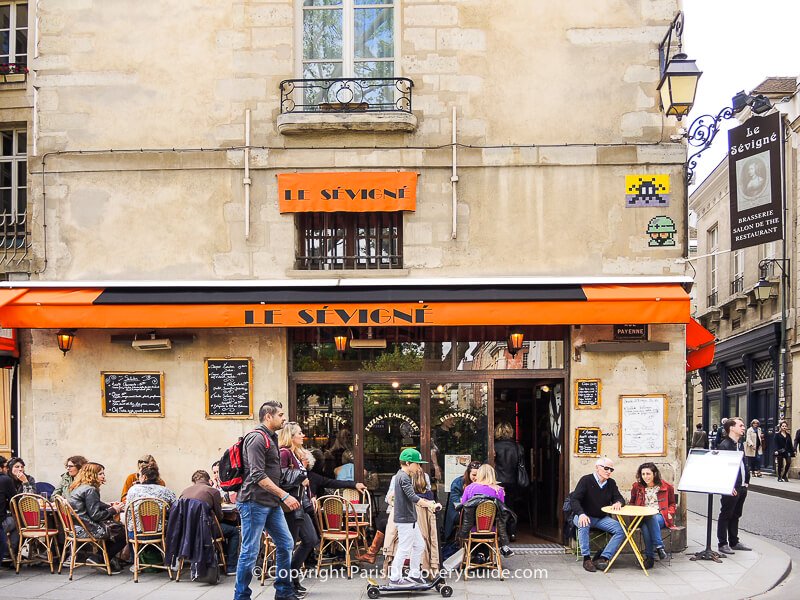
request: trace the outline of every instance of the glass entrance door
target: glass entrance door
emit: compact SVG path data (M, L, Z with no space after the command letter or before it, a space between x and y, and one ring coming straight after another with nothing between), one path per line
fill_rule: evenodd
M354 464L353 423L355 386L346 384L298 384L296 390L296 414L298 422L306 436L305 447L314 452L316 461L314 469L330 478L336 478L343 468L346 472L353 467L344 466Z
M363 439L360 443L363 447L363 461L365 474L372 492L384 495L392 478L399 468L398 458L403 448L412 447L420 450L421 432L421 400L419 383L391 383L366 383L363 387ZM423 455L423 460L429 459Z

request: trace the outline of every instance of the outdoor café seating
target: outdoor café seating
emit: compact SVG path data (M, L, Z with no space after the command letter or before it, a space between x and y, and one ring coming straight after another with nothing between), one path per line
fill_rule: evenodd
M34 564L45 562L49 564L51 573L55 573L55 562L57 554L56 542L58 530L48 525L47 514L48 507L52 512L51 504L39 495L28 493L23 493L12 497L10 501L11 512L15 520L19 536L19 544L15 551L15 569L18 574L22 564ZM41 552L46 553L46 560L41 557Z
M487 500L477 505L476 510L474 531L470 531L465 542L465 550L462 565L465 580L468 579L470 570L482 568L496 569L502 573L502 565L497 532L495 528L496 510L496 505L494 501ZM483 548L486 552L486 559L478 562L475 558L477 548Z
M359 537L357 514L351 503L340 496L330 495L317 498L317 518L320 535L320 545L318 550L317 575L323 565L323 559L326 549L337 546L344 551L344 562L332 558L325 566L345 565L348 579L351 578L350 566L352 561L351 552Z
M106 540L98 538L92 535L90 529L86 526L66 499L55 495L53 502L60 522L64 531L64 544L59 562L58 573L62 572L65 560L69 561L69 580L72 580L75 567L88 566L104 568L110 577L111 573L110 558L107 551ZM100 564L93 564L78 560L79 553L87 549L96 549L104 562ZM86 535L80 537L77 533L76 524L80 527Z
M126 507L126 522L133 528L129 530L128 536L133 548L133 571L134 581L138 582L139 574L147 568L162 569L167 570L170 579L172 579L172 570L170 564L165 564L166 552L166 524L168 503L157 498L142 498L133 501ZM155 549L161 556L161 562L144 562L142 554L146 548Z
M355 523L358 533L358 537L356 543L358 547L359 543L365 553L369 545L367 538L367 531L373 528L372 505L371 495L369 490L360 491L356 489L346 488L336 490L336 495L340 496L352 505L355 512Z

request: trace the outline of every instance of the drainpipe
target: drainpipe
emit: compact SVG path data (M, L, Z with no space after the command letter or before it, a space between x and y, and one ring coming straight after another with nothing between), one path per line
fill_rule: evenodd
M243 180L245 205L244 209L245 213L244 215L245 239L249 241L250 229L250 193L251 189L250 166L250 126L251 110L246 108L245 115L245 137L244 160L244 176Z
M452 173L451 178L452 200L452 239L457 239L457 184L458 180L457 169L457 133L456 106L454 105L452 109Z

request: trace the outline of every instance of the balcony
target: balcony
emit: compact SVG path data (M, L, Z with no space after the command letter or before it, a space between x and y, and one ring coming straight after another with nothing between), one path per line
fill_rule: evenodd
M730 293L732 296L736 294L742 293L744 288L743 284L744 280L743 275L739 275L731 281L730 288Z
M713 290L712 293L707 296L707 307L711 308L712 307L716 307L718 303L718 294L717 290Z
M417 128L417 118L412 112L412 95L413 81L407 78L339 78L335 79L289 79L280 83L281 97L280 114L278 118L278 131L284 135L326 131L364 131L411 132Z

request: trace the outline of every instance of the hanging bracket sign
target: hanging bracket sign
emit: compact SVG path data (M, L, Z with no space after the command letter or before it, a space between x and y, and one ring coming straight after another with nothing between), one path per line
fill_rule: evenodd
M784 189L782 163L784 138L781 114L776 112L764 117L754 116L738 127L733 128L728 132L729 146L729 173L731 242L730 249L736 250L782 239L784 226L782 210Z

